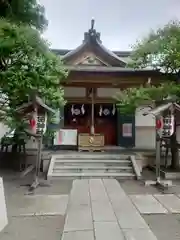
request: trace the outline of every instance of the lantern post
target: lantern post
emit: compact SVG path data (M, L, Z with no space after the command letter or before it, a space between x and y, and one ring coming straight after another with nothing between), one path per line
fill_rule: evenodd
M163 120L161 116L159 115L157 116L156 117L156 178L157 182L160 182L160 168L161 160L160 162L161 158L161 142L162 134L163 124Z
M161 187L162 188L167 188L170 186L172 186L172 181L168 180L161 180L161 174L160 170L161 166L161 140L163 136L168 136L167 132L166 134L166 129L165 127L163 113L170 108L172 116L174 113L174 106L172 102L171 102L160 106L148 112L143 114L145 116L151 114L155 117L156 127L155 125L156 137L156 155L155 160L156 180L154 181L145 181L145 186L154 185ZM172 130L171 132L168 134L172 134ZM174 115L172 118L173 119ZM173 128L172 129L173 131Z
M42 183L39 182L39 176L41 161L42 146L42 142L43 136L46 131L47 125L47 113L50 112L54 114L55 114L55 111L46 105L41 98L34 94L33 96L32 94L32 100L27 103L23 104L15 110L26 122L28 127L24 130L29 136L34 137L37 143L37 152L36 165L34 166L29 166L21 175L21 176L25 176L26 175L30 172L34 170L35 170L33 182L34 183L30 184L29 193L33 193L34 191L38 186L45 185L42 181Z

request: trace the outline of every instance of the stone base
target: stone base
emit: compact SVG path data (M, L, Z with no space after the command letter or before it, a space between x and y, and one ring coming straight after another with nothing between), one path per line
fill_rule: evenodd
M161 170L161 174L163 178L168 180L171 179L175 180L180 179L180 172L170 172Z
M4 192L3 181L1 177L0 180L0 233L8 223L7 215L7 211L6 207L5 198Z
M162 178L166 180L176 180L180 179L180 171L168 171L168 169L166 170L162 170L161 168L160 173ZM149 169L150 169L154 172L156 171L155 166L149 165Z
M149 180L145 181L145 186L149 186L154 185L161 188L165 189L172 186L172 181L168 180L162 180L158 179L154 181L153 180Z

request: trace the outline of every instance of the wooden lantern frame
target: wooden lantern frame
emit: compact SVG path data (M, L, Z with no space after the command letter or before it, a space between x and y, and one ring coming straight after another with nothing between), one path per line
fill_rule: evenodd
M31 99L28 103L25 103L20 106L17 108L16 109L17 114L22 118L23 118L28 116L34 112L37 114L38 117L38 114L44 115L49 112L55 114L55 110L46 105L40 97L36 95L33 95ZM32 184L30 184L30 188L29 191L31 192L40 185L41 185L39 181L39 175L41 162L42 148L42 142L43 132L38 133L37 130L37 125L36 127L36 131L32 131L31 129L25 129L25 131L28 135L33 137L36 139L37 143L37 156L35 170L34 180ZM27 167L23 173L22 172L22 176L24 176L26 175L33 170L34 170L34 166L30 165L32 166Z
M156 127L156 180L154 181L147 181L146 184L149 185L160 185L160 186L165 188L172 185L172 182L170 181L163 181L162 182L160 173L161 161L160 163L161 155L161 145L162 133ZM171 110L173 115L175 115L175 111L176 111L180 112L180 105L173 101L169 99L162 101L161 105L158 106L148 112L143 114L145 116L150 114L154 116L156 121L162 118L164 114L165 111L170 110ZM174 125L174 131L176 131L176 120L175 118ZM164 101L164 105L163 103Z

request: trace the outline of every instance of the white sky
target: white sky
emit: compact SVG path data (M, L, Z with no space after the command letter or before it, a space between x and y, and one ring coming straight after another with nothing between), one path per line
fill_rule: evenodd
M45 38L51 43L53 48L64 49L72 49L80 45L83 39L84 32L88 30L90 26L90 22L93 16L96 22L95 27L97 31L101 32L101 38L103 45L112 50L126 50L130 49L130 45L136 42L136 40L147 34L152 27L154 29L165 24L170 20L175 19L180 19L180 0L102 0L39 0L40 3L45 6L47 19L49 20L49 25L47 30L44 34Z

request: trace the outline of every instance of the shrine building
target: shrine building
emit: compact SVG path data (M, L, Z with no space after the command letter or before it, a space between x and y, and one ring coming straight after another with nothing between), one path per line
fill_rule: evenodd
M64 84L65 98L67 102L63 109L60 110L61 118L61 129L77 129L78 134L85 133L90 133L93 127L93 131L98 134L98 133L103 134L105 146L117 146L129 148L155 148L155 122L152 116L143 116L143 111L147 110L147 106L145 105L137 109L135 113L130 116L127 116L117 110L115 96L118 92L126 88L132 87L136 87L147 84L148 81L155 85L159 83L163 80L163 75L159 70L141 69L136 69L128 68L127 65L130 60L131 51L111 51L104 46L99 31L98 33L94 27L94 22L92 19L91 27L88 31L84 33L84 39L82 36L82 43L73 50L54 50L52 51L61 57L66 67L69 71L69 75Z

